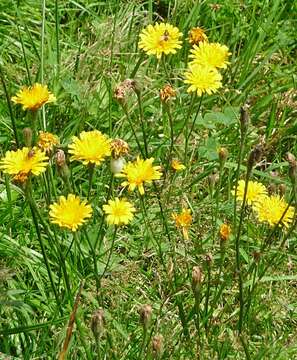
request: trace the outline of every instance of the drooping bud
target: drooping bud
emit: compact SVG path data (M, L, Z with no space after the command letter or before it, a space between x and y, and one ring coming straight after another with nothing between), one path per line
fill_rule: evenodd
M140 321L143 326L146 330L148 329L151 321L152 315L152 306L148 304L141 306L139 313L140 315Z
M110 162L110 166L111 172L115 175L121 173L122 169L123 170L125 163L125 159L123 158L119 158L117 159L111 158Z
M162 355L164 348L164 339L162 335L160 334L153 336L152 342L153 352L154 358L160 358Z
M32 129L27 127L23 129L23 133L25 146L30 148L32 145L32 140L33 136Z
M249 156L248 161L248 169L252 169L252 168L255 164L261 160L263 150L263 146L261 144L257 144L252 150Z
M213 188L216 183L217 183L219 179L219 175L216 173L214 173L210 175L209 174L208 179L209 185L211 189Z
M96 340L98 341L104 329L104 320L105 320L104 316L104 312L102 308L100 308L93 313L91 320L91 329Z
M70 171L67 165L66 160L65 154L63 150L61 149L60 149L56 152L55 159L56 163L58 172L62 179L66 182L68 182L70 177Z

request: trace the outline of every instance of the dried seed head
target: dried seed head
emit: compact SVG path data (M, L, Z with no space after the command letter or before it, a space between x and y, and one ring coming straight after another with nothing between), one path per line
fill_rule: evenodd
M161 356L163 352L164 348L164 339L162 335L160 334L156 335L155 335L152 340L153 353L155 358L157 358Z
M286 156L289 164L289 176L293 184L297 183L296 182L297 166L297 162L295 156L291 153L288 152Z
M212 189L216 183L217 183L219 179L219 175L216 173L214 173L208 176L208 178L209 185Z
M59 149L56 153L55 157L56 161L56 165L59 167L61 167L65 165L66 164L66 160L65 153L62 149Z
M130 79L126 79L118 85L116 87L114 91L114 96L116 100L122 103L125 103L127 97L131 91L136 91L137 85L135 81L135 80Z
M32 138L33 136L32 129L27 127L23 129L23 133L25 146L30 148L32 145Z
M171 85L167 84L160 90L160 98L163 103L167 103L168 102L176 96L176 92L172 87Z
M104 329L104 312L102 308L100 308L94 312L91 319L91 329L96 340L100 340L99 339Z
M70 176L70 171L67 165L66 160L65 154L63 150L61 149L60 149L56 152L55 159L56 163L59 175L60 175L63 180L67 182L69 180Z
M147 329L148 329L149 326L151 321L152 315L152 306L148 304L141 306L139 313L140 315L140 321L144 328Z
M119 174L120 174L125 165L125 159L123 158L116 158L118 159L111 158L110 163L110 167L111 171L114 175Z
M113 159L117 159L122 157L128 154L129 152L129 147L128 143L121 139L113 139L111 143L111 154Z
M193 45L197 45L201 42L209 40L208 39L205 33L204 29L203 29L199 27L193 27L189 32L189 37L188 39L190 44Z

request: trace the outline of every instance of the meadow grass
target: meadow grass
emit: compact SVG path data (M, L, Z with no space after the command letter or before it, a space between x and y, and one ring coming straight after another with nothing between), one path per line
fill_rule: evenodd
M65 151L69 173L62 173L53 154L46 172L20 185L2 171L0 181L0 358L47 359L260 359L297 359L296 260L296 162L286 153L297 154L296 25L296 4L285 0L265 1L180 1L116 1L2 0L0 6L0 129L1 155L26 145L22 130L36 123L36 128L56 134L60 140L59 149ZM145 187L145 195L122 188L123 180L113 176L108 159L94 168L69 159L68 147L73 137L96 128L113 139L120 138L129 143L130 153L125 159L132 162L139 156L154 159L154 166L161 166L162 177ZM188 93L182 77L189 61L190 45L187 40L189 30L196 26L203 27L210 41L225 44L231 52L230 63L223 71L223 87L214 94L200 97ZM282 216L274 227L260 221L248 201L247 186L243 190L242 201L235 201L234 190L240 179L262 183L271 194L281 194L294 209L293 218L287 227L281 226ZM183 45L180 50L159 60L138 49L139 34L146 25L167 20L183 33ZM91 204L94 214L77 232L61 229L49 221L49 206L71 191ZM37 82L46 84L58 101L46 105L36 112L24 111L10 100L23 85L31 85ZM117 196L126 198L137 208L132 222L126 226L116 227L107 224L102 206ZM179 214L183 208L189 209L192 217L187 236L176 226L172 213ZM176 96L168 102L161 102L159 92L167 83L176 90ZM134 80L123 102L115 93L127 78ZM173 171L171 159L178 159L186 168L181 171ZM225 238L219 232L222 224L229 224L232 233Z

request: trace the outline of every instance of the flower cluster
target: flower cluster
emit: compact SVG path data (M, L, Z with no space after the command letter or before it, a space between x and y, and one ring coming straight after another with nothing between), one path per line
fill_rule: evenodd
M268 223L271 226L275 226L275 225L288 227L293 220L294 214L294 208L288 205L284 198L276 194L268 195L268 191L262 183L251 181L249 181L247 185L246 194L246 203L251 206L257 217L260 222ZM246 184L244 180L240 180L238 183L236 193L237 199L243 202ZM235 195L235 190L233 190L233 195Z

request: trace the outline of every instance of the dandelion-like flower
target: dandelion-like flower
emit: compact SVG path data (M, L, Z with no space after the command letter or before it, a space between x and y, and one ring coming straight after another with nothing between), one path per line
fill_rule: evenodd
M226 241L227 241L231 234L231 227L227 224L223 223L220 227L219 233L221 240Z
M182 34L177 27L167 23L157 23L154 25L148 25L140 34L140 40L138 46L142 49L149 55L155 55L159 60L163 54L167 55L171 53L175 54L177 49L181 48L182 41L178 39L182 38Z
M106 220L109 225L125 225L129 223L133 218L134 214L132 214L136 211L133 205L128 201L124 199L115 198L114 200L109 200L107 205L103 205L103 209L106 215L107 215Z
M110 145L111 141L108 137L97 130L92 130L94 131L82 132L77 138L76 136L72 137L72 143L68 146L70 155L72 155L70 159L71 161L75 160L80 161L85 165L91 164L100 165L100 163L104 161L105 157L112 155L111 154L111 149Z
M191 63L200 65L205 66L217 68L227 68L228 62L228 58L231 54L227 46L216 43L200 42L198 46L194 45L193 49L191 49L191 53L189 57L192 58Z
M51 152L55 146L59 144L59 138L55 135L49 132L45 132L41 131L40 130L37 142L37 145L41 150L46 152L47 153Z
M192 216L190 210L188 209L183 208L181 213L177 214L178 213L172 213L172 217L175 222L177 228L181 228L185 241L186 240L190 239L189 238L188 230L190 227L192 223Z
M48 103L52 103L56 101L56 97L49 91L47 85L43 85L36 82L33 86L28 87L24 87L15 95L17 96L12 97L12 101L17 104L21 104L24 110L28 110L35 111L42 107L43 105Z
M51 219L51 222L60 226L61 227L69 229L74 232L77 231L78 227L85 223L87 219L91 217L92 213L92 209L90 205L85 201L81 201L79 197L72 194L68 194L67 198L61 195L57 203L50 205L50 210L49 214Z
M202 28L198 27L193 27L189 32L189 37L188 39L190 44L193 45L197 45L201 42L206 41L208 40L207 36Z
M182 171L182 170L186 169L186 166L182 164L179 160L174 159L173 161L172 159L171 165L172 169L176 171Z
M130 162L126 164L122 171L122 173L117 175L119 177L125 177L127 180L122 183L122 186L128 186L129 190L132 191L137 187L141 195L145 194L144 193L144 183L150 183L154 180L159 180L162 174L159 170L160 170L160 166L153 166L154 158L143 160L138 157L135 162Z
M258 218L260 222L267 222L270 226L274 226L279 223L280 227L282 225L289 228L289 224L293 221L294 213L294 208L291 206L288 207L288 205L285 200L278 195L272 195L270 196L266 196L262 197L260 201L255 204L254 208L257 214ZM280 221L281 217L283 219Z
M197 95L200 96L204 93L211 94L216 92L222 85L222 77L220 73L214 68L200 65L196 64L190 64L188 70L184 73L185 78L184 82L190 85L186 92L197 92Z
M247 188L246 201L248 205L253 205L259 202L263 197L267 195L267 190L264 185L258 182L250 181L249 180ZM237 200L243 201L244 196L245 182L244 180L240 180L238 181L237 192ZM235 195L235 190L233 190L231 194Z
M4 158L0 161L0 167L4 172L8 174L13 175L13 179L17 181L22 182L26 181L29 175L32 174L37 176L46 170L48 163L48 158L44 152L37 148L32 148L24 147L15 151L7 151Z

